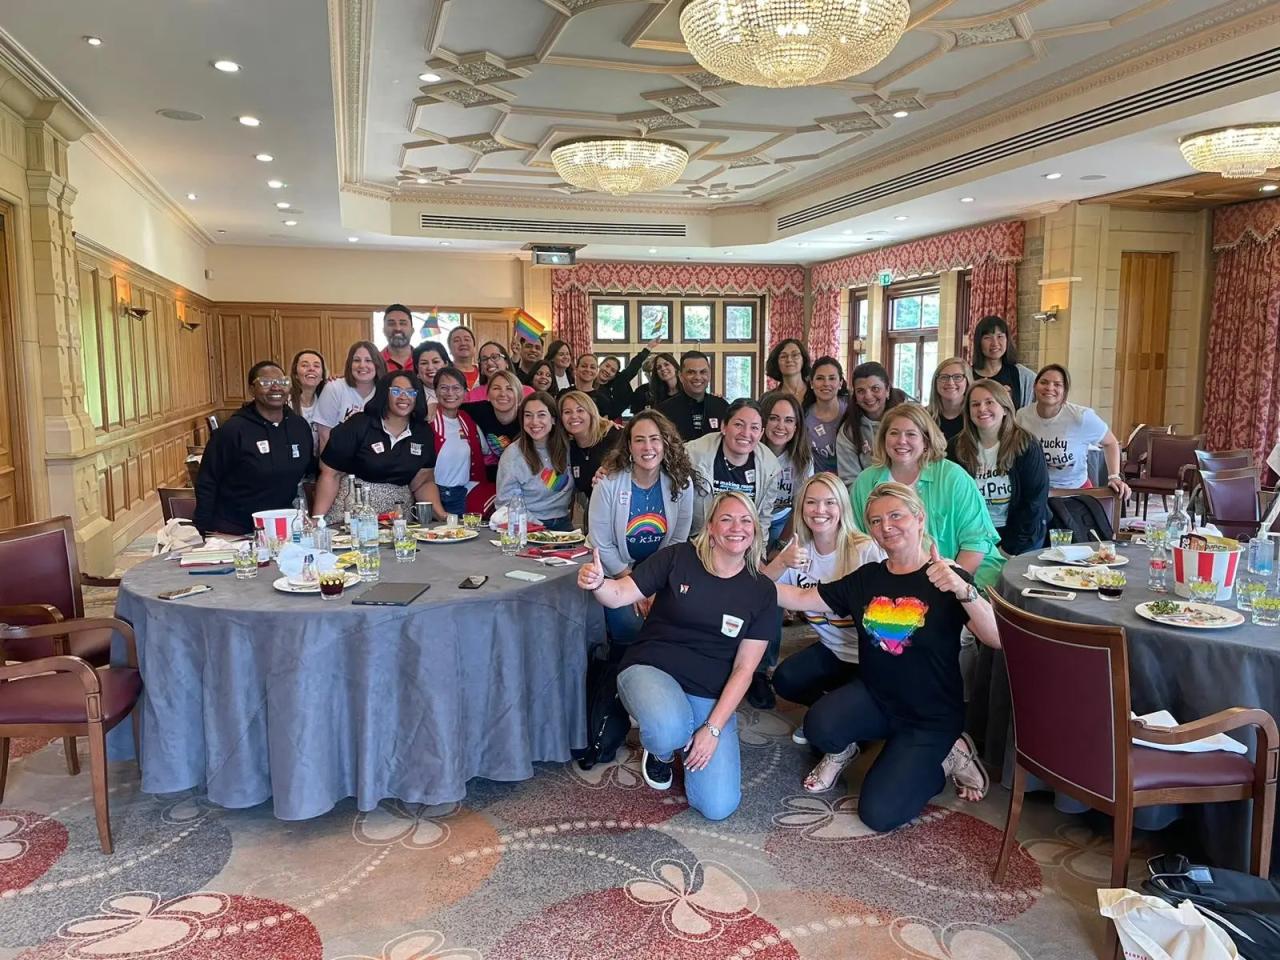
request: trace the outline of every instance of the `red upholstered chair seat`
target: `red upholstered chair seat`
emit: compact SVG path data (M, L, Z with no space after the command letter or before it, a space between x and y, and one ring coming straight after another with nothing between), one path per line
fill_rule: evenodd
M0 684L0 724L58 724L87 722L84 686L77 675L70 673L57 673L13 680ZM101 686L101 708L104 722L108 723L127 714L141 695L142 683L139 671L128 667L109 667L96 670Z
M1131 771L1135 790L1221 786L1251 784L1255 777L1255 766L1246 756L1220 751L1201 753L1182 753L1135 746L1131 755Z

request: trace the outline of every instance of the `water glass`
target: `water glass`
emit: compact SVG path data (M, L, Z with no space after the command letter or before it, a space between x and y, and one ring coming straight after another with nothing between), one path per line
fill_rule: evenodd
M1256 625L1273 627L1280 626L1280 590L1272 586L1267 586L1263 593L1254 597L1252 603L1252 623Z
M462 518L463 526L468 529L478 529L482 524L482 514L474 512L469 512L464 514Z
M445 527L450 528L456 528L460 525L460 521L458 515L450 513L446 515Z
M341 598L344 591L346 574L341 570L336 570L319 574L319 586L322 600L335 600Z
M434 521L432 503L423 501L414 503L414 512L415 518L419 526L423 528L429 527Z
M1100 571L1097 577L1099 599L1106 601L1118 601L1121 597L1128 580L1123 571L1114 570Z
M1265 581L1254 579L1245 579L1236 584L1236 601L1237 609L1243 611L1251 611L1253 600L1266 592L1267 585Z
M518 530L512 528L508 525L499 531L499 538L501 550L504 556L513 556L519 552L521 548L520 538Z
M1188 585L1191 600L1196 603L1211 604L1216 600L1219 589L1217 583L1212 580L1201 578L1197 578L1190 581Z
M406 531L397 531L394 540L394 550L396 563L409 563L414 562L416 555L416 539Z
M1058 528L1054 528L1049 531L1050 542L1052 547L1059 547L1069 545L1072 543L1073 536L1070 530Z
M255 545L246 545L246 547L236 550L233 559L236 580L244 580L256 578L258 570L258 559Z
M278 558L285 541L280 538L273 536L268 536L268 547L271 561L276 561Z
M1146 540L1148 545L1153 548L1168 545L1168 531L1165 525L1157 523L1152 523L1147 526L1146 531Z
M1265 580L1271 577L1275 569L1275 562L1276 542L1264 536L1260 535L1248 543L1248 568L1249 572L1260 577Z
M370 549L360 549L357 561L357 572L363 582L377 582L380 578L380 550L376 548Z

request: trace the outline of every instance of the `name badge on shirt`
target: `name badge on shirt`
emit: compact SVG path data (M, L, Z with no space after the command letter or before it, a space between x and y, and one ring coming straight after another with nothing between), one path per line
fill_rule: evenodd
M300 450L298 444L291 444L292 458L296 459L300 457Z
M270 451L270 442L267 440L260 440L256 443L258 451L262 454L268 454Z
M423 451L423 447L421 443L410 442L410 451L412 456L421 456Z
M618 494L618 501L621 506L628 506L632 497L629 492Z
M740 618L725 614L722 618L722 634L734 638L738 636L745 622Z
M375 453L380 454L384 452L385 446L383 442L379 441L375 442L371 445L371 450Z
M709 417L708 422L711 429L719 429L719 423L718 418L713 417Z
M580 478L580 467L576 466L572 466L572 474L575 480Z
M755 469L750 469L745 472L746 483L755 483Z
M819 423L814 426L814 432L816 436L825 436L825 424Z

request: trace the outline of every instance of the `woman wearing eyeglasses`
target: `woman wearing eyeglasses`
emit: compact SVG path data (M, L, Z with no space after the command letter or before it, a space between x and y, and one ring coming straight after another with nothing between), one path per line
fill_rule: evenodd
M287 508L295 498L299 484L313 463L312 431L305 418L289 409L290 381L278 364L265 360L252 366L247 377L252 399L235 412L220 429L213 432L206 447L196 482L197 504L193 524L204 534L244 535L253 532L252 512Z
M373 395L362 412L355 414L334 429L322 454L313 513L325 515L330 522L340 521L347 509L347 489L340 482L346 474L363 482L372 507L379 513L387 512L399 503L406 506L415 502L442 503L434 477L436 450L434 433L426 418L426 398L417 374L399 370L380 379Z
M493 483L487 480L481 432L475 420L461 407L466 391L465 374L452 366L441 369L436 375L436 402L429 407L429 418L434 436L436 459L434 472L444 514L462 515L467 512L482 512L486 501L494 492Z
M972 383L969 365L961 357L953 357L941 362L936 369L933 378L928 410L938 425L946 441L952 441L964 428L963 414L967 390Z

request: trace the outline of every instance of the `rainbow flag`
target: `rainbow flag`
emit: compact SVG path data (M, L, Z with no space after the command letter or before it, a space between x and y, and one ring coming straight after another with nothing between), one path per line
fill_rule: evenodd
M547 331L545 325L523 309L518 309L515 314L514 333L522 339L531 342L539 341Z
M438 315L435 306L426 314L421 330L421 336L428 338L438 335L441 331Z

